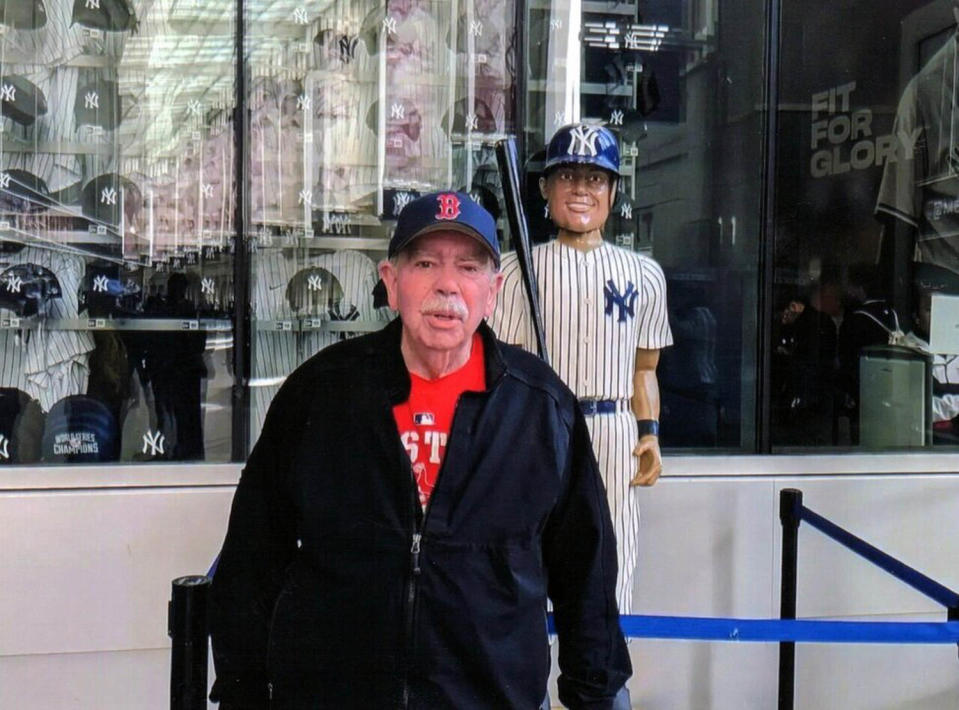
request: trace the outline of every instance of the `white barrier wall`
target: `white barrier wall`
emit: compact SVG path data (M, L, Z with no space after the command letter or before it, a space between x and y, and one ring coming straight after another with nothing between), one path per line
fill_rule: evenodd
M239 466L180 467L169 469L6 469L0 482L0 562L0 707L30 710L159 710L169 708L169 641L166 634L167 603L173 577L206 572L221 542ZM641 574L635 591L641 614L768 618L778 615L780 534L778 492L783 487L802 488L806 505L953 589L959 589L959 475L947 472L958 457L687 457L666 459L669 474L652 489L642 490ZM942 709L959 707L959 664L955 646L842 645L797 645L796 707L820 710ZM647 710L767 709L776 707L778 648L773 644L638 640L630 644L636 671L630 685L635 706ZM800 533L798 610L800 617L945 620L935 604L804 525Z

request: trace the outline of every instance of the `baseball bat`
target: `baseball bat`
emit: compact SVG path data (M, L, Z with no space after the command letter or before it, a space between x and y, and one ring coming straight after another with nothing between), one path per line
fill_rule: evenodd
M535 275L532 263L531 246L525 212L521 195L517 152L515 142L511 136L497 141L496 148L497 160L511 234L514 238L517 255L533 322L539 355L548 365L549 361Z

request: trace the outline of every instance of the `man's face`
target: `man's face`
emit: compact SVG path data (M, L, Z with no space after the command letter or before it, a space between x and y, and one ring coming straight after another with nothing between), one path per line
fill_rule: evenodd
M454 231L439 231L419 237L399 255L395 265L387 260L380 264L380 275L387 288L389 306L401 314L406 341L420 353L445 351L451 353L470 346L472 336L483 319L492 313L503 276L494 270L491 256L475 239Z
M559 228L575 233L586 233L602 228L608 217L614 197L613 188L613 180L610 174L602 169L587 165L562 165L550 172L548 177L539 179L542 196L547 200L551 219Z

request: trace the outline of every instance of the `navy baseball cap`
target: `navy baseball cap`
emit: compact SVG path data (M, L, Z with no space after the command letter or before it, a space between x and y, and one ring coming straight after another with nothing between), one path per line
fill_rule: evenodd
M605 126L577 123L564 126L557 130L547 146L545 172L556 166L566 164L582 164L591 165L607 170L618 176L620 175L620 154L616 136Z
M422 235L439 231L455 231L476 239L490 252L498 269L500 262L500 254L495 221L491 214L464 192L445 191L423 195L407 204L399 214L395 231L389 243L388 256L392 258L409 246L412 241Z

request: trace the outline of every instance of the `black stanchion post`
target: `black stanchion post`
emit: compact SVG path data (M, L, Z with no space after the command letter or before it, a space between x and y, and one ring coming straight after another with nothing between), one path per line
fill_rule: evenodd
M947 610L947 621L959 621L959 607L949 607ZM959 644L957 644L957 648L959 648Z
M168 610L168 634L171 638L171 710L205 710L207 705L208 651L208 593L211 580L205 575L180 577L172 581L172 595Z
M797 580L798 534L801 521L802 499L802 491L795 489L783 489L780 494L780 516L782 527L781 594L781 619L796 619ZM781 642L779 657L779 710L793 710L794 703L795 659L795 642Z

